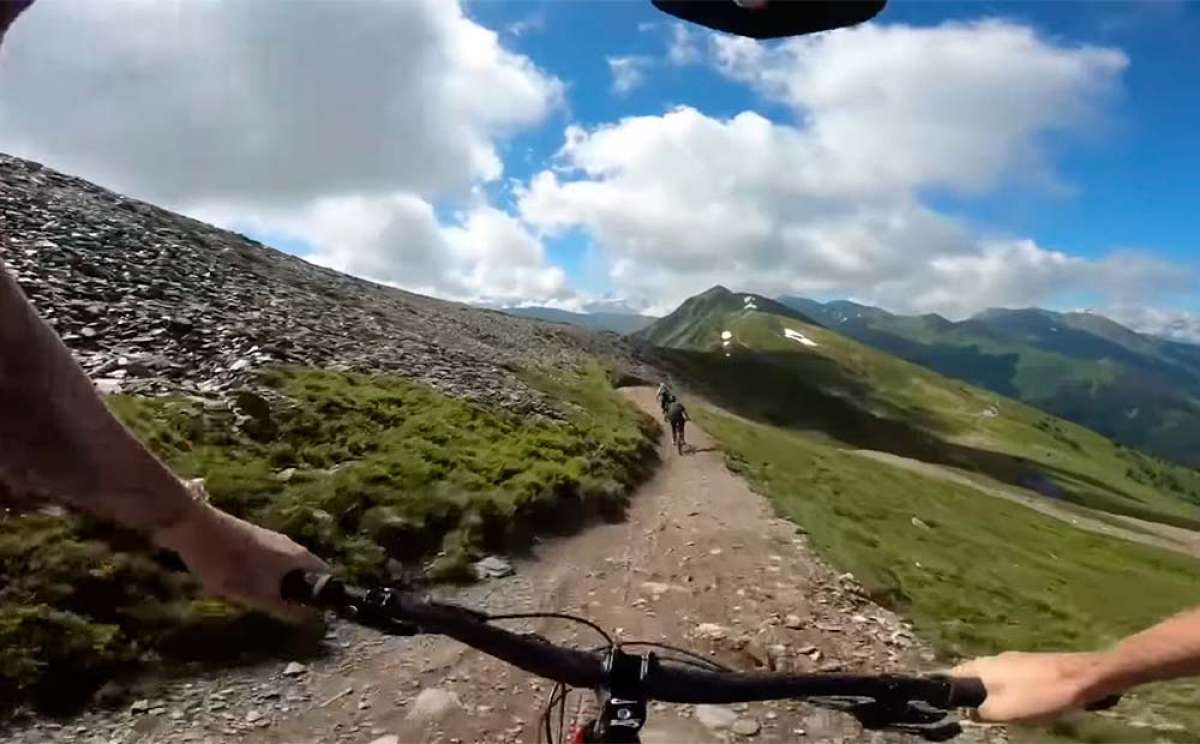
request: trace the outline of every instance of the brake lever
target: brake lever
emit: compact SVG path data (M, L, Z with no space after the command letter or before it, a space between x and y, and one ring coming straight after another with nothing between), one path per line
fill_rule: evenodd
M827 697L806 699L810 704L844 713L853 717L867 730L887 730L919 736L928 741L948 741L961 733L961 727L958 721L947 712L922 701L906 701L902 703L888 703L865 697Z
M421 629L415 624L396 619L393 605L398 599L398 593L390 588L375 588L367 591L360 596L351 598L347 597L333 609L340 616L359 624L389 635L400 636L413 636L421 633Z
M918 736L927 741L940 742L951 740L962 733L962 728L958 720L947 718L939 722L930 724L910 724L900 723L885 727L888 730Z

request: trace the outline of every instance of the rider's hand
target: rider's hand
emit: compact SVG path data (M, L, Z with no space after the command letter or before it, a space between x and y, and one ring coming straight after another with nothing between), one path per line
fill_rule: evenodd
M995 656L976 659L959 666L950 673L956 677L979 677L987 690L986 702L978 710L980 718L986 721L1011 721L1046 722L1103 698L1112 692L1101 688L1097 683L1104 660L1103 653L1031 653L1008 652Z
M287 619L300 620L310 617L312 613L283 601L279 595L282 576L294 569L329 571L327 564L284 535L262 528L222 512L198 497L185 517L175 524L158 532L155 537L158 544L177 553L208 592L229 598L238 599ZM194 483L187 486L195 492L203 487Z

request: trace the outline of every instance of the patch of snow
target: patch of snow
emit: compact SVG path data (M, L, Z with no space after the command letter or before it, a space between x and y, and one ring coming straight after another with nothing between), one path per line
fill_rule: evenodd
M784 335L788 338L799 342L804 345L811 347L815 347L819 345L810 339L804 334L789 328L785 328Z

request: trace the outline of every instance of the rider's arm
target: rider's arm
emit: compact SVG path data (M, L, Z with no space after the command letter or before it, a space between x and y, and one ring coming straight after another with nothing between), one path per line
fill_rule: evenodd
M39 317L0 260L0 493L20 501L49 499L75 507L148 534L160 546L177 551L209 590L271 605L276 600L279 579L289 568L324 565L302 548L286 538L225 515L203 501L201 490L180 481L111 415L64 344Z
M1039 720L1053 717L1145 683L1200 675L1200 607L1182 613L1121 641L1107 651L1054 654L1010 653L975 660L954 669L955 676L977 676L983 680L989 696L979 713L986 719L995 721Z

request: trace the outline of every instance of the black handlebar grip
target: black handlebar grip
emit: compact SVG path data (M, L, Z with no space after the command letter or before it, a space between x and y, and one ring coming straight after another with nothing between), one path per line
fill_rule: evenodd
M987 691L981 679L972 677L953 678L949 680L951 686L948 707L953 708L957 707L978 708L983 704L987 697Z
M295 569L286 573L281 581L280 592L283 600L306 604L311 604L314 599L315 589L320 575L306 572L301 569Z

